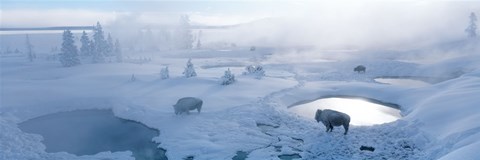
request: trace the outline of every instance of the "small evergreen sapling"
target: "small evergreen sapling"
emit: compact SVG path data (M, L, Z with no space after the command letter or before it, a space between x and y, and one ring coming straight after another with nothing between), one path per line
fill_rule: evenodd
M194 68L193 64L191 63L191 59L189 59L186 65L186 67L183 73L186 78L194 77L197 76L197 75Z
M169 77L169 73L168 66L166 67L161 69L160 74L161 79L168 79Z
M27 33L26 38L26 47L27 51L26 51L28 58L30 62L34 62L33 61L36 57L33 51L33 46L30 42L29 36Z
M235 78L234 74L232 74L230 70L229 71L229 67L228 69L221 78L221 82L222 80L221 84L224 85L228 85L234 83L236 81Z
M130 81L132 82L136 81L136 78L134 74L132 74Z
M258 65L257 66L251 65L250 65L245 68L246 72L242 73L245 75L252 75L256 77L254 78L261 79L264 75L265 77L265 71L264 71L262 66Z

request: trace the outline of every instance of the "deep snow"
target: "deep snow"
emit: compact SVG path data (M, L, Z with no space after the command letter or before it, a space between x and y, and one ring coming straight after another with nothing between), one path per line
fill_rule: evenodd
M168 159L180 159L192 156L196 159L231 159L239 151L248 152L248 159L278 159L278 155L297 154L306 159L473 159L480 156L480 152L475 152L480 143L480 110L477 106L480 84L479 55L466 55L426 64L405 62L405 56L363 59L362 53L353 54L352 58L316 55L311 58L295 59L279 50L259 48L253 53L242 47L226 51L209 50L181 51L145 54L153 60L146 63L129 63L85 64L70 68L64 68L56 61L49 61L41 57L31 64L22 56L2 56L0 60L1 67L0 140L0 159L131 159L131 152L105 152L89 156L76 156L65 152L47 153L39 135L28 134L20 130L16 124L32 118L52 113L82 109L113 109L115 116L140 122L160 131L160 135L152 139L167 150ZM367 97L381 101L398 104L404 117L395 122L371 126L353 126L347 136L341 135L341 129L337 129L332 133L324 133L324 126L317 123L313 119L306 119L287 111L287 107L297 103L333 95ZM445 81L417 88L375 83L374 78L384 76L407 76L440 77ZM174 115L172 106L180 97L198 97L204 100L202 113L178 116ZM262 64L267 75L261 79L242 74L246 65ZM181 75L188 58L192 58L198 77L185 78ZM228 67L237 76L234 84L225 86L220 84L220 78ZM169 67L170 78L162 81L159 74L164 65ZM358 75L352 69L360 64L367 66L367 73ZM359 151L361 145L376 147L375 152ZM299 57L308 57L308 53L297 53ZM132 74L136 75L137 81L129 81ZM132 57L138 56L130 53Z

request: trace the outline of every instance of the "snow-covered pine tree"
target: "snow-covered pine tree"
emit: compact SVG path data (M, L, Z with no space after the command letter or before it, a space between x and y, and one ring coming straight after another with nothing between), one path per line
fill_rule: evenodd
M91 46L89 38L85 31L84 32L83 30L82 35L80 39L81 44L80 51L80 55L83 56L90 56L91 54Z
M235 78L234 74L232 74L230 70L229 71L229 67L228 69L221 78L221 82L222 80L221 84L223 85L227 85L231 84L235 82Z
M60 61L64 67L70 67L75 66L80 64L80 60L78 56L77 49L77 48L74 43L74 37L70 30L65 30L63 34L63 41L60 56Z
M136 78L134 74L132 74L130 81L134 82L135 80L136 82Z
M94 56L96 51L95 46L95 41L94 43L93 39L91 39L88 44L90 56L94 57L92 56Z
M196 49L200 49L202 45L201 43L201 39L202 31L200 30L198 34L197 41Z
M93 49L94 47L94 51L92 54L93 62L96 63L101 63L105 62L105 57L108 45L104 37L104 33L102 29L102 27L98 21L96 27L94 27L94 33L93 37L94 43Z
M110 32L107 37L107 41L106 54L107 55L111 56L114 55L114 48L115 50L114 46L113 37L112 39Z
M174 49L175 45L174 40L174 33L176 32L171 31L166 28L161 28L159 32L159 40L160 40L159 44L160 49L166 50L170 50Z
M196 48L199 49L201 49L201 43L200 39L198 39Z
M6 49L5 53L8 54L12 53L11 48L10 50L10 46L7 46Z
M177 49L192 49L193 45L193 36L191 32L190 20L189 19L188 15L181 15L179 25L175 32L176 33L175 36L176 41L175 42Z
M474 12L472 12L469 17L470 20L469 25L465 30L465 33L466 31L468 37L471 38L475 38L477 36L476 29L477 31L477 26L476 24L477 18Z
M158 51L159 49L158 44L159 44L155 35L153 31L149 28L147 28L145 33L144 36L144 41L145 49L148 51Z
M161 79L168 79L169 77L169 70L167 65L166 67L161 69L160 74Z
M117 62L119 63L123 62L123 57L120 44L118 39L116 39L114 46L115 46L114 49L114 53L116 57Z
M30 42L29 36L27 33L26 38L26 53L30 62L34 62L33 61L35 57L35 55L33 51L33 46Z
M187 65L183 73L186 78L193 77L197 76L197 75L194 68L193 64L191 63L191 59L189 59L186 65Z
M250 65L245 68L246 72L242 73L245 75L251 75L255 76L256 79L261 79L264 75L265 77L265 71L261 65L253 66L255 65Z

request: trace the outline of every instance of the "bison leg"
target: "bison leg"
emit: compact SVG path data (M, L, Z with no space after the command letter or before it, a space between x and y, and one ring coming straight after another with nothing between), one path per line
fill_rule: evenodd
M330 130L331 133L333 130L333 125L331 124L330 123L328 127Z
M344 124L343 126L345 130L344 136L345 135L347 134L349 129L349 125L348 124Z
M197 103L197 108L196 106L198 113L200 113L202 108L203 102L202 100L198 105Z

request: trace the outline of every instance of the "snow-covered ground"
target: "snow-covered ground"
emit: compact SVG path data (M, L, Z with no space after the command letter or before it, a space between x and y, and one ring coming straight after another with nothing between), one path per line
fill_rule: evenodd
M480 55L467 53L461 56L427 63L413 63L404 57L372 58L374 54L344 52L349 58L317 54L309 58L309 53L300 53L296 56L269 48L260 48L253 52L241 47L228 50L203 50L153 53L145 54L153 60L143 64L127 63L86 64L64 69L58 61L50 61L40 58L31 64L24 56L1 56L0 117L0 159L132 159L130 152L103 152L96 155L78 157L67 153L46 153L40 136L23 132L18 128L17 124L32 118L56 112L85 109L113 109L116 116L137 121L160 130L160 135L152 140L159 142L159 147L164 148L169 159L180 159L190 156L197 160L230 159L239 151L248 152L248 159L278 159L279 155L299 155L305 159L474 159L479 157L480 139L480 109L477 105L480 92ZM301 102L334 95L364 97L400 105L401 113L404 117L394 122L371 126L352 126L348 135L344 136L340 128L331 133L325 133L325 127L315 122L313 118L305 118L288 111L287 107ZM374 78L389 76L431 77L443 80L438 83L421 87L408 87L376 83ZM204 101L201 113L193 112L189 115L174 115L172 106L180 97L200 97ZM262 64L267 75L260 79L242 74L246 65ZM235 74L236 82L230 85L220 85L220 78L228 67ZM195 67L198 77L186 78L181 75L189 57ZM164 66L169 66L170 79L161 80L159 73ZM353 72L353 68L359 64L367 66L367 71L364 75ZM376 147L374 152L359 150L362 145ZM137 78L131 82L132 73Z

